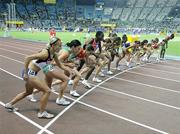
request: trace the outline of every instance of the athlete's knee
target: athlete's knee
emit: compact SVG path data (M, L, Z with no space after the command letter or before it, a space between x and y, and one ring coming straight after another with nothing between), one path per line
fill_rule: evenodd
M95 65L93 64L87 64L86 66L90 68L95 68Z
M27 96L32 94L34 92L32 91L27 91L23 93L25 94L23 95Z
M52 90L48 89L44 91L44 93L49 95L51 92L51 91Z
M79 78L81 78L81 74L79 72L75 75Z
M26 88L26 91L24 93L25 95L29 95L33 93L33 89Z
M97 65L100 67L103 66L103 62L99 62Z
M66 75L65 74L63 78L61 78L62 83L63 82L68 82L69 81L69 77Z
M70 78L68 77L66 78L65 78L61 81L64 83L68 83L68 82Z

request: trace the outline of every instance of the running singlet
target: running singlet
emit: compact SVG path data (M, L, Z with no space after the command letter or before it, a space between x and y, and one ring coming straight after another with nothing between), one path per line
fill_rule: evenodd
M42 69L44 73L46 73L52 70L53 70L53 65L50 64L53 58L54 58L54 54L53 56L51 56L50 51L49 49L45 49L48 51L48 58L44 60L38 59L40 60L33 60L33 63L41 69Z
M84 48L81 48L79 54L77 56L78 59L84 59L86 55L84 50L82 49Z
M63 46L62 50L60 51L64 51L69 53L69 55L66 59L65 58L63 62L66 63L67 62L71 62L75 57L75 56L72 52L71 54L71 50L70 47L66 46Z
M152 43L152 47L155 49L158 49L159 47L157 43Z
M91 44L94 49L95 52L97 48L98 50L99 44L94 40L96 39L92 39L89 44Z
M70 53L71 50L70 49L68 46L63 46L62 50L63 50Z
M130 43L128 41L127 43L123 43L122 46L126 48L130 46Z

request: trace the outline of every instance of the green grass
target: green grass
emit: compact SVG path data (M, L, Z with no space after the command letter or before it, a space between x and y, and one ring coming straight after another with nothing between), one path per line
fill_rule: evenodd
M170 43L169 41L167 52L166 54L169 55L176 56L180 56L180 41L171 41Z
M13 38L24 39L39 41L43 41L48 42L49 38L49 33L47 32L33 32L35 33L29 32L11 32L10 34ZM65 32L57 32L57 36L60 37L63 42L64 43L68 42L74 39L78 39L79 40L83 43L84 43L86 33L81 33ZM176 56L180 56L180 36L178 35L171 41L169 41L169 46L167 50L167 54L169 55ZM140 40L146 39L150 40L156 37L160 38L161 39L165 38L165 35L160 35L150 34L146 35L144 34L140 36ZM0 37L3 36L3 31L0 31ZM94 34L94 33L92 33L91 35L93 38ZM122 34L119 35L122 36ZM105 35L107 35L106 33Z

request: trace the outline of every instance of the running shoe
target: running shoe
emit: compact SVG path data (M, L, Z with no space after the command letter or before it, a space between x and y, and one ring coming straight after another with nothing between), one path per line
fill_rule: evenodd
M56 100L56 104L66 106L70 104L70 101L68 101L64 98L59 99L58 97Z
M99 83L103 81L101 80L96 77L95 78L94 76L93 81Z
M70 95L74 96L75 97L79 97L80 95L75 91L77 90L72 90L71 92L70 90Z
M69 80L68 83L68 85L73 85L73 80Z
M19 109L14 107L14 106L9 103L7 103L6 102L5 107L9 112L14 112L19 111Z
M101 73L100 71L99 76L104 77L105 77L105 75L102 71Z
M88 81L84 79L82 82L82 84L89 88L89 89L93 87L88 83Z
M117 68L116 66L116 70L121 71L121 69L119 65Z
M113 75L113 72L109 70L110 71L107 71L108 76L109 75Z
M42 112L38 112L38 118L41 118L50 119L54 117L54 115L49 113L46 111Z
M26 99L32 102L37 102L37 100L35 99L33 94L29 95L25 98L28 98Z

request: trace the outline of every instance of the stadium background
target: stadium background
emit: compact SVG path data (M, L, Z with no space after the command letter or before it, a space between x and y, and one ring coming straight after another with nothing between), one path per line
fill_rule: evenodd
M179 34L180 30L180 0L82 0L24 0L1 0L0 7L0 24L1 28L0 35L2 38L4 35L5 27L8 26L8 36L16 38L32 40L43 41L49 41L49 28L54 27L57 32L57 36L61 38L64 43L73 39L79 39L83 43L86 38L89 38L94 36L95 31L100 30L104 31L107 36L110 31L117 32L121 36L125 33L131 37L133 36L137 37L141 40L146 39L150 40L156 37L163 39L167 34L172 33L176 33L176 38L169 42L169 47L167 50L168 55L176 56L180 56L180 38ZM15 3L15 17L10 17L7 15L8 11L8 5L12 5L10 4Z

